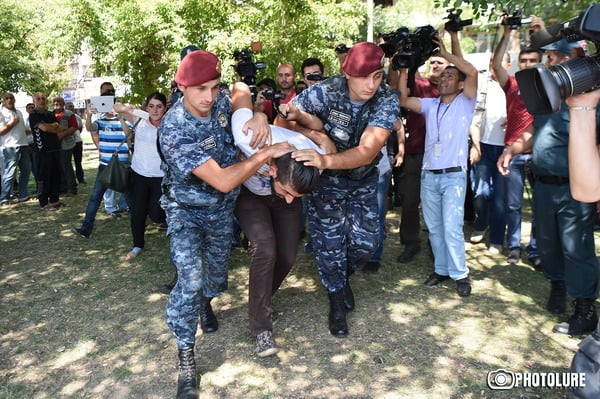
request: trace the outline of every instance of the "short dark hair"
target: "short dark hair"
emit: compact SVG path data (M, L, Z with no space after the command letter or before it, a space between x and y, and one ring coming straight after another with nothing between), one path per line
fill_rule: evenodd
M256 87L259 87L264 85L269 86L272 90L276 90L276 83L273 79L269 78L264 78L256 84Z
M465 81L466 79L466 74L459 69L455 66L454 65L450 65L446 67L445 70L452 69L456 70L458 74L458 80L461 81Z
M307 166L302 162L297 161L291 157L292 152L290 152L274 160L277 167L277 179L283 184L289 184L296 191L300 194L308 194L313 190L320 176L319 170L313 166Z
M114 92L114 86L111 82L105 81L107 82L103 82L100 86L100 91L102 96L103 94L103 87L106 86L111 86Z
M542 54L538 49L531 47L523 47L520 52L519 55L519 59L522 54L526 54L535 53L538 55L538 59L540 63L542 59Z
M149 94L146 99L145 102L146 106L148 104L150 100L154 99L159 100L166 108L167 103L167 99L165 95L159 92L154 92L150 94Z
M301 71L304 76L304 68L307 67L317 65L319 68L322 75L324 72L324 66L321 61L317 58L308 58L303 61L303 62L301 66Z

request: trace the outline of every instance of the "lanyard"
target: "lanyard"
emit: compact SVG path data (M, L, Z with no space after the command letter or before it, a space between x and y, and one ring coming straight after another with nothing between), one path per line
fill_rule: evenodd
M436 114L436 118L437 136L437 141L439 144L440 140L440 126L441 122L448 111L453 102L453 101L448 104L443 112L441 117L440 119L439 114L440 108L442 104L441 99L439 104L438 102L438 106Z

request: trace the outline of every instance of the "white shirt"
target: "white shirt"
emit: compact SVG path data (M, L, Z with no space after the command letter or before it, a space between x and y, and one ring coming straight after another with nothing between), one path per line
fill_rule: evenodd
M253 112L247 108L242 108L235 111L232 116L232 127L235 144L242 152L248 158L259 150L251 148L249 144L252 138L252 130L246 135L242 130L244 124L253 117ZM270 125L273 143L288 142L298 149L314 149L323 155L325 152L309 139L300 133L277 126ZM255 194L263 196L272 194L269 173L269 167L266 163L257 171L256 175L249 177L243 184L246 188Z
M164 174L160 167L161 161L157 147L157 128L147 120L142 119L138 124L135 130L135 143L131 167L137 174L147 177L163 177Z
M504 142L506 119L506 97L504 92L498 82L492 79L489 73L480 80L479 86L481 90L478 94L478 100L476 114L480 116L479 122L480 132L480 142L491 145L504 146Z
M3 106L0 106L0 126L4 126L10 124L16 116L19 118L19 122L11 129L6 133L0 137L0 148L11 148L23 146L28 146L28 141L25 128L25 121L21 112L18 110L13 111Z

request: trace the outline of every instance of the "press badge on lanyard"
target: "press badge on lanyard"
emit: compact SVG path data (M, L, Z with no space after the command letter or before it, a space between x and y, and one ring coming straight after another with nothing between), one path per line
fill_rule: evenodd
M442 144L440 141L440 125L443 120L444 117L448 111L452 103L452 102L446 106L446 104L444 104L445 108L443 113L442 114L440 118L439 116L440 106L442 105L441 100L439 104L438 102L438 106L436 114L437 132L437 141L434 145L434 157L441 157L442 155L442 148L443 150Z

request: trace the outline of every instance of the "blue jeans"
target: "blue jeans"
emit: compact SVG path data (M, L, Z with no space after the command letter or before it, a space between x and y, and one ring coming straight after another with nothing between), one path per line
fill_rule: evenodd
M4 163L4 171L2 175L2 184L0 197L0 201L9 200L12 189L12 187L16 174L17 164L20 171L18 182L19 182L19 189L18 198L23 199L28 196L28 192L27 188L31 171L30 161L28 151L28 146L22 146L18 147L9 147L3 149Z
M127 198L126 194L116 192L110 189L106 189L106 190L103 196L104 204L105 211L110 214L117 211L125 211L128 209ZM116 198L119 194L119 199L117 204Z
M521 227L523 199L525 180L525 165L531 159L531 154L519 154L513 158L509 166L509 174L504 176L506 208L506 223L508 227L507 234L507 243L510 250L516 249L521 250Z
M498 159L504 150L504 146L498 146L481 143L481 157L480 161L472 166L471 173L472 190L474 194L473 205L477 216L474 223L474 230L483 231L489 227L489 244L503 245L506 225L505 214L504 189L504 181L496 165Z
M91 234L94 224L96 215L101 203L103 196L108 189L104 184L100 182L98 178L96 177L95 181L86 209L85 217L83 222L81 228L87 235ZM100 164L98 168L98 172L97 176L99 176L106 167L106 165ZM127 195L121 193L121 197L127 199Z
M423 214L429 233L429 239L434 255L434 262L435 272L440 275L449 276L453 279L458 280L467 277L469 273L466 263L463 227L464 219L464 204L466 188L466 172L457 172L437 174L424 170L421 175L421 197Z
M377 250L371 259L371 262L375 262L379 263L381 260L386 234L385 233L385 229L386 203L389 186L392 174L392 170L390 170L384 174L379 176L377 188L378 219L380 231L379 232L378 241L379 245Z

